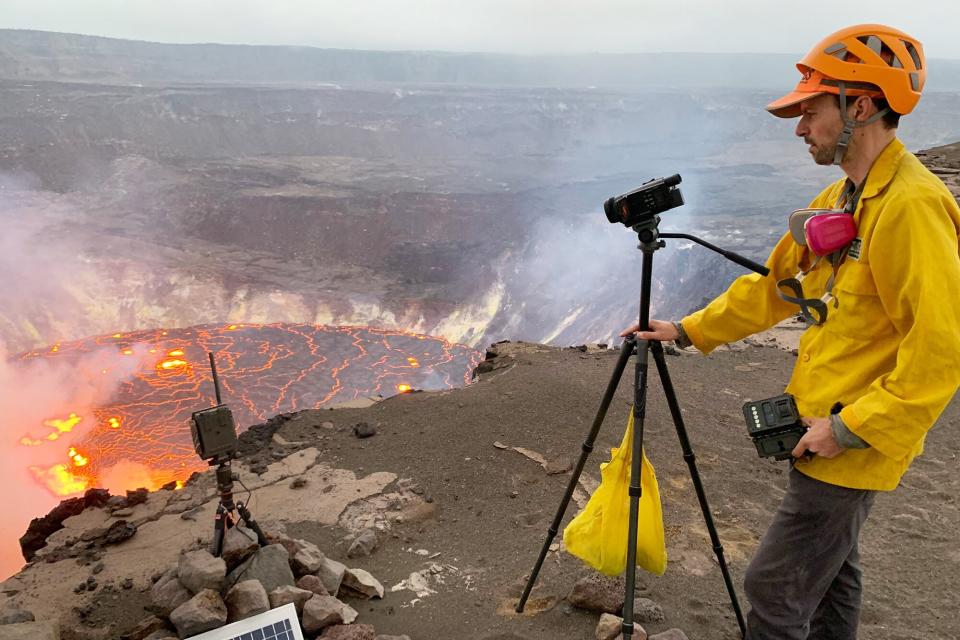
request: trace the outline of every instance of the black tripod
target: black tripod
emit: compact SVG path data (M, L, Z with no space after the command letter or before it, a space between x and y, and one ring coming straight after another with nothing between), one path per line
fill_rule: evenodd
M235 510L243 523L256 534L259 546L264 547L268 542L261 528L253 518L251 513L245 504L241 501L234 502L233 495L233 482L236 478L231 469L231 456L224 458L216 457L209 463L218 465L216 474L219 503L215 514L214 533L211 552L216 557L221 557L227 530L236 526L237 522L233 514Z
M653 355L681 446L696 491L700 506L742 636L746 636L746 627L696 465L695 458L686 431L679 405L668 371L662 346L659 341L637 340L631 336L621 347L620 356L586 440L582 446L582 452L551 526L535 566L516 608L517 613L522 612L553 540L558 532L564 515L575 490L581 474L630 356L636 353L634 400L633 412L634 426L630 489L630 516L626 565L626 582L622 629L624 640L630 640L634 631L633 612L636 571L636 549L641 481L642 448L647 386L648 354L652 351ZM688 234L672 233L660 234L658 230L659 216L654 215L631 227L638 233L642 254L641 296L639 318L639 325L642 331L649 331L649 313L651 290L653 253L666 245L660 238L682 238L691 240L712 250L737 263L763 275L767 275L769 271L761 265Z

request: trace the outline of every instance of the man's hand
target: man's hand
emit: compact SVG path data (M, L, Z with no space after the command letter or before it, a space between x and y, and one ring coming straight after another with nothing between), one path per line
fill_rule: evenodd
M638 323L620 333L620 337L626 337L635 333L638 340L672 341L679 339L679 333L672 322L652 319L648 321L652 331L641 332Z
M836 441L833 434L829 418L814 418L802 417L802 422L808 427L808 431L802 436L794 450L791 452L794 458L802 458L807 452L827 458L835 457L845 450Z

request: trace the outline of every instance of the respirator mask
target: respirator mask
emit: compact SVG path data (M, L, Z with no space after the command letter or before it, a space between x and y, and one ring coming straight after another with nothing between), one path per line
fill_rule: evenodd
M794 277L781 280L777 283L780 297L784 300L799 306L801 313L808 323L819 325L826 321L830 305L837 307L838 303L832 291L838 268L846 256L847 251L852 242L856 239L858 231L851 212L846 207L830 209L801 209L793 212L789 218L789 230L792 238L800 246L807 247L815 257L811 265L806 269L801 271ZM824 258L830 261L833 269L825 288L826 292L820 299L804 297L802 283L806 275Z

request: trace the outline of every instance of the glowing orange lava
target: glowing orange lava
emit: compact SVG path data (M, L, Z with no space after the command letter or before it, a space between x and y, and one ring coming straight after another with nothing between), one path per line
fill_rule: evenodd
M333 405L364 397L445 388L466 384L482 354L470 348L433 337L364 327L321 326L306 324L224 324L175 329L128 332L62 343L20 356L17 360L50 359L51 365L82 366L85 356L107 348L125 361L113 367L96 366L104 373L129 369L131 356L142 355L140 369L119 386L107 404L48 419L38 426L19 425L26 432L19 444L30 448L63 447L52 458L64 460L57 464L34 464L28 467L35 480L57 496L70 496L99 485L117 491L145 486L153 489L175 481L178 488L191 473L208 467L194 452L188 424L192 412L215 404L207 353L215 353L224 401L231 407L240 431L280 413ZM57 440L70 433L69 447ZM165 354L151 359L147 353Z

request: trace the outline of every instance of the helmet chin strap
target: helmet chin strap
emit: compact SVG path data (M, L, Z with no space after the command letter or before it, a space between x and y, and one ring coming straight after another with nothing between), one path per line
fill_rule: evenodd
M840 165L844 157L852 136L854 129L866 126L878 120L891 110L888 106L866 120L861 122L851 119L847 112L846 83L838 82L839 92L840 109L844 124L844 128L838 138L833 163L835 165Z

